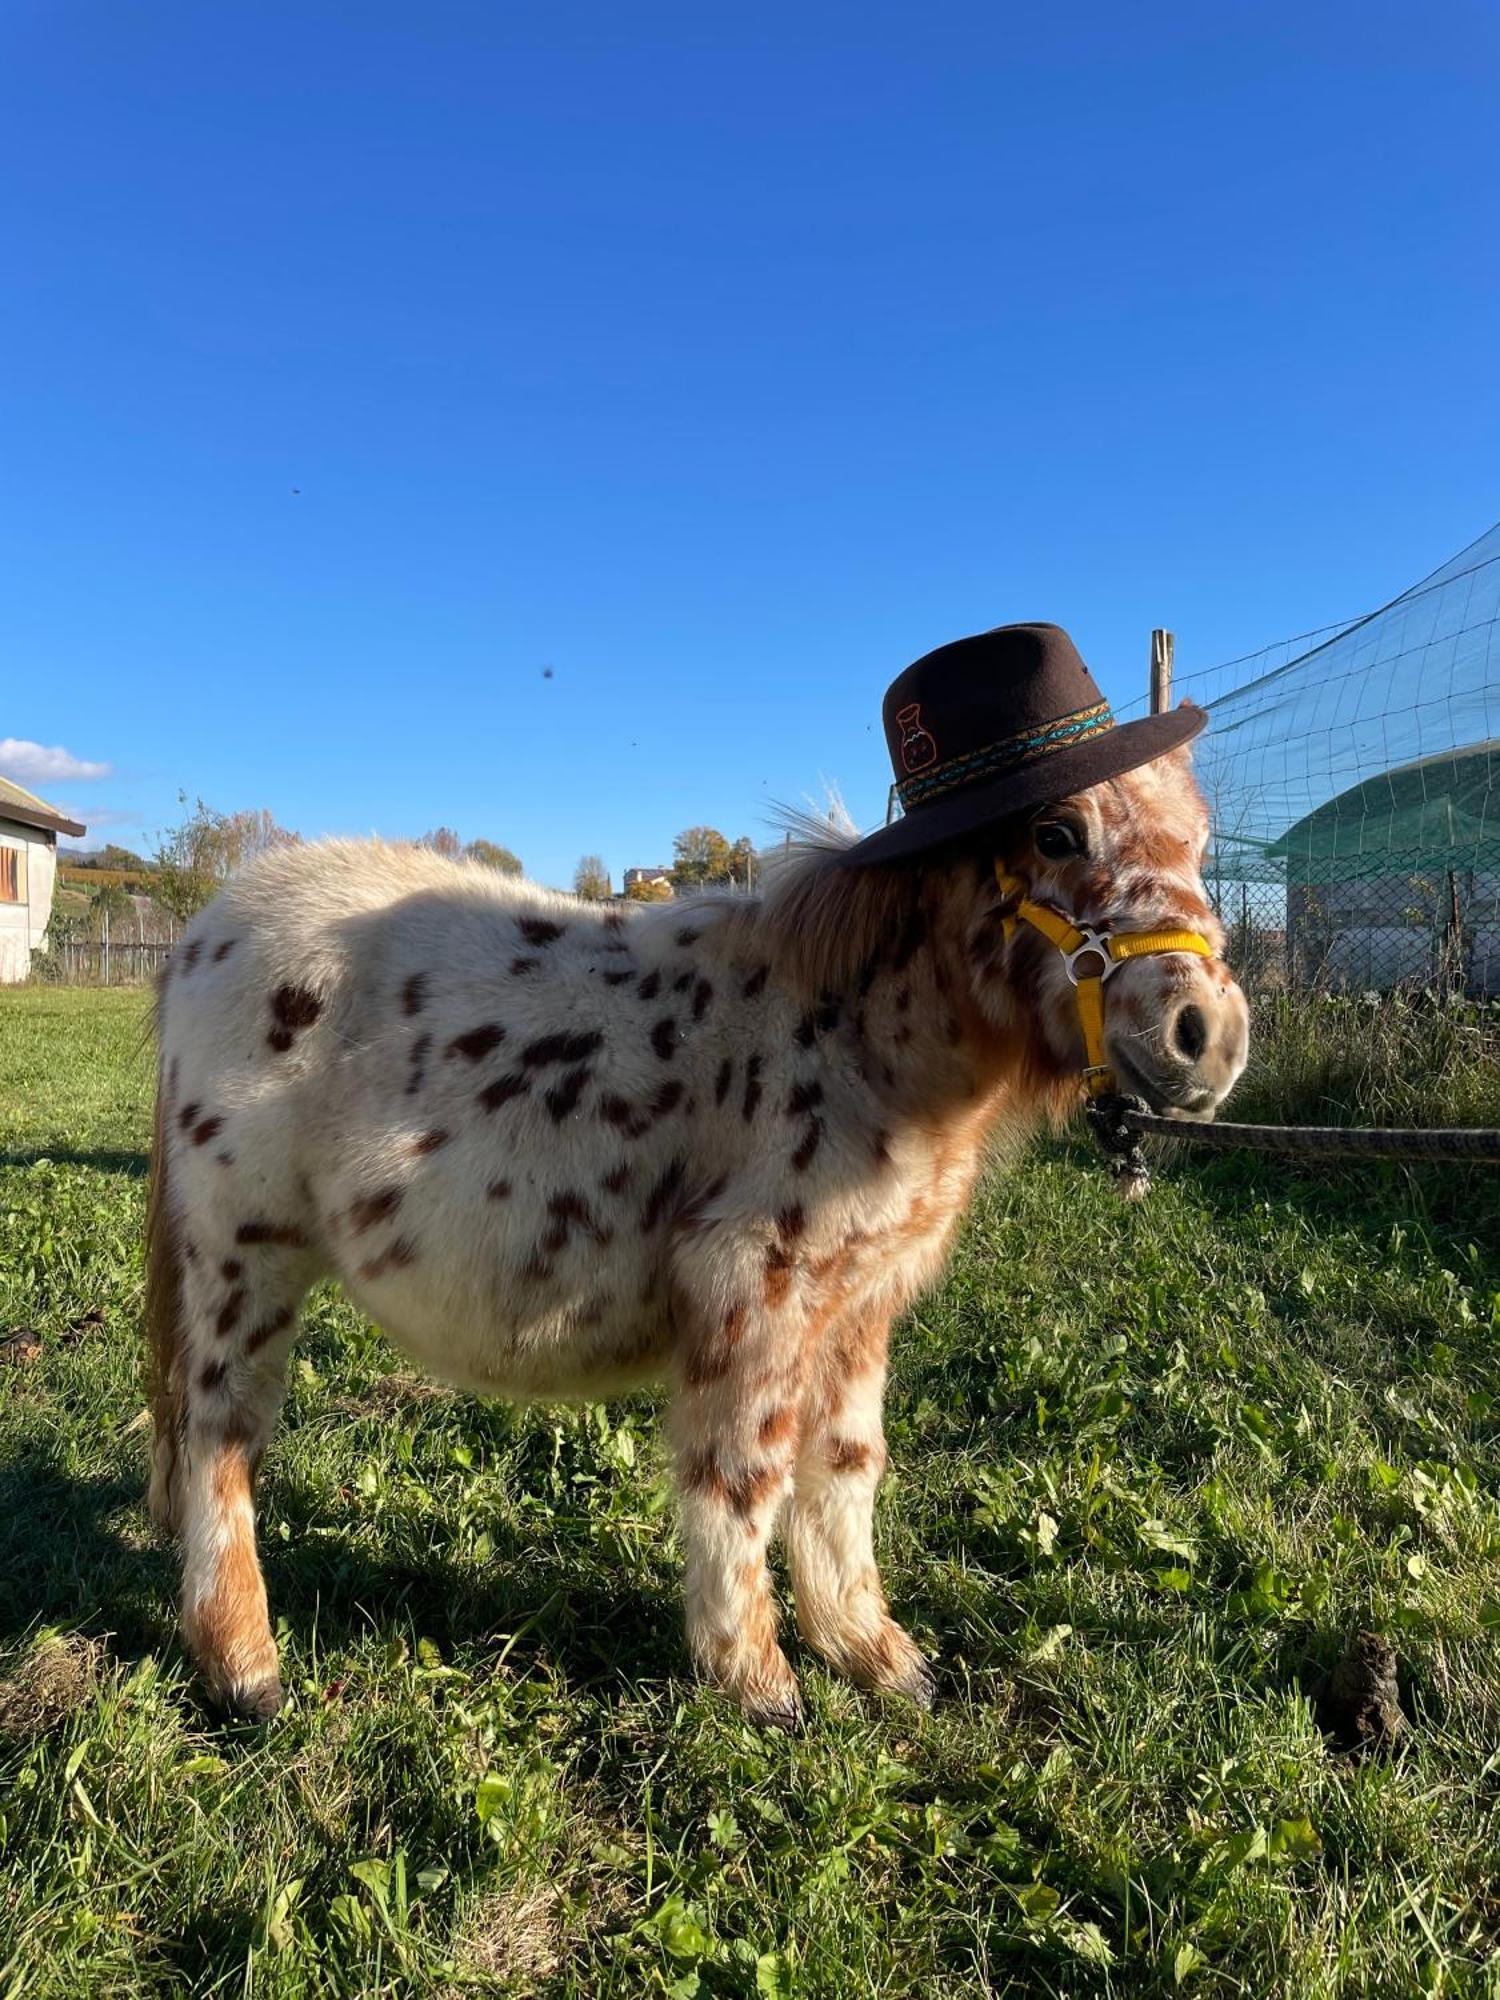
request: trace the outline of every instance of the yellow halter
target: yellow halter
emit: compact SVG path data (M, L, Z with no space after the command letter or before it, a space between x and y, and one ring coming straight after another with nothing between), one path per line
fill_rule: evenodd
M1010 873L1002 860L994 861L994 873L1003 896L1022 895L1014 912L1003 920L1004 935L1009 940L1018 921L1024 921L1044 935L1063 955L1065 971L1075 988L1086 1057L1084 1079L1089 1096L1103 1095L1114 1079L1104 1052L1104 984L1123 962L1145 956L1184 951L1211 959L1218 955L1208 939L1190 930L1115 932L1077 925L1058 911L1025 898L1022 880ZM1100 962L1098 971L1080 972L1078 961L1092 955Z

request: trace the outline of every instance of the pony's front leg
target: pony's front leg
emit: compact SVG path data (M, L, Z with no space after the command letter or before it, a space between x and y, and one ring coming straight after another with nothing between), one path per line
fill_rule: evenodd
M757 1279L753 1285L705 1286L678 1307L678 1387L671 1414L686 1555L686 1622L690 1648L701 1670L759 1722L794 1730L801 1721L802 1704L796 1678L777 1640L778 1617L765 1555L791 1481L802 1388L804 1317Z
M931 1705L936 1684L927 1661L905 1630L890 1617L872 1547L874 1503L886 1460L882 1418L888 1332L885 1319L851 1320L829 1330L819 1350L803 1413L786 1539L799 1628L813 1649L860 1685Z

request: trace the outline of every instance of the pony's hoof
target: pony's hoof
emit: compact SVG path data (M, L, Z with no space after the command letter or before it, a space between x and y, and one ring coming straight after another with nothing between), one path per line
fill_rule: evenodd
M788 1691L779 1689L774 1696L748 1697L744 1704L747 1719L760 1728L777 1730L791 1736L801 1734L805 1724L805 1711L799 1691L794 1686Z
M936 1674L927 1660L919 1655L898 1683L893 1685L890 1692L910 1701L923 1712L931 1712L936 1703L939 1687Z
M220 1705L231 1717L255 1723L269 1722L281 1711L285 1697L279 1675L274 1674L268 1678L252 1683L242 1683L218 1691L217 1698Z
M228 1718L258 1723L268 1722L279 1713L284 1703L285 1695L279 1672L279 1662L273 1657L269 1666L236 1675L206 1672L204 1678L208 1694L214 1706Z

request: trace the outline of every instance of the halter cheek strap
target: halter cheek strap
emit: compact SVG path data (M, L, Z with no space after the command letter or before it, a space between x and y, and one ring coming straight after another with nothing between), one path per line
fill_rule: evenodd
M1144 956L1184 952L1212 959L1218 955L1207 938L1189 929L1121 932L1079 926L1057 910L1026 898L1024 882L1008 871L1003 861L994 861L994 873L1002 895L1021 897L1014 911L1002 920L1005 939L1012 937L1017 922L1025 922L1045 936L1063 955L1065 972L1074 986L1086 1057L1084 1080L1089 1096L1102 1096L1114 1080L1104 1050L1104 984L1123 963ZM1096 959L1098 969L1080 970L1080 960Z

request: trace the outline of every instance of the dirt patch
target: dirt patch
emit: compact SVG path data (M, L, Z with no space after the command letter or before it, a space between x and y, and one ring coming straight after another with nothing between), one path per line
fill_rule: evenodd
M491 1980L508 1984L525 1993L533 1990L536 1983L556 1970L560 1955L559 1891L551 1886L518 1887L481 1898L471 1912L463 1933L462 1956L469 1966Z
M78 1635L51 1636L38 1643L10 1675L0 1679L0 1736L24 1739L37 1737L58 1727L89 1701L96 1689L104 1656L103 1645Z

